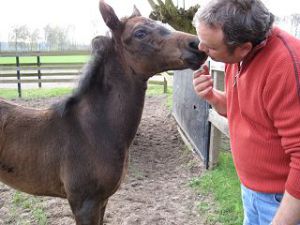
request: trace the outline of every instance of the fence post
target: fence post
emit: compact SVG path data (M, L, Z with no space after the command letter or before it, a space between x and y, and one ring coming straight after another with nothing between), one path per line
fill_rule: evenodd
M163 76L164 82L163 80L164 89L164 93L167 93L167 85L168 87L167 81L165 77L166 76Z
M212 170L213 169L215 168L218 163L218 159L219 153L221 146L221 132L215 127L211 124L210 125L210 137L209 154L209 163L208 168Z
M18 95L20 99L22 96L21 90L21 86L20 71L20 64L19 57L17 54L16 59L17 78L18 84L17 82L18 88Z
M229 133L228 128L227 119L219 115L214 109L210 109L209 112L209 117L208 119L210 123L210 135L209 156L209 169L214 169L218 162L218 158L220 150L222 147L222 134L224 134L228 137L229 137ZM214 82L214 87L218 90L224 91L224 73L223 71L211 69L211 74L213 78Z
M40 89L42 87L41 78L41 72L40 68L41 64L40 59L40 55L37 55L37 60L38 74L38 81L39 79L38 85Z

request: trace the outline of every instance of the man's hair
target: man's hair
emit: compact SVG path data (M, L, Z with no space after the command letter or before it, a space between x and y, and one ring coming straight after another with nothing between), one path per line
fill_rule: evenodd
M251 42L255 46L265 39L272 27L274 21L274 17L260 0L211 0L205 7L198 10L194 17L193 23L196 29L200 22L203 22L207 25L213 28L221 28L224 34L224 42L228 47L228 49L232 51L239 45L247 42Z

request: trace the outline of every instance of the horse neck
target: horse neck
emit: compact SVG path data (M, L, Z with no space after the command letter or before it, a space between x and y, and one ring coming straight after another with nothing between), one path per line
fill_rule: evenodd
M117 141L119 145L124 145L129 146L136 133L141 117L144 104L146 85L147 85L146 80L139 79L137 75L114 73L113 71L109 71L105 77L103 77L103 83L101 88L93 87L81 100L77 109L78 118L81 122L81 126L83 129L96 132L94 138L100 139L95 136L101 135L105 136L104 139L109 140L111 139ZM97 131L105 132L103 134Z

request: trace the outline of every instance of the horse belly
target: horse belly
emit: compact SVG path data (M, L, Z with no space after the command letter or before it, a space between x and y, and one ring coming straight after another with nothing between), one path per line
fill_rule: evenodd
M32 179L21 178L19 177L3 175L0 171L0 181L5 184L15 189L29 194L41 196L47 196L60 197L65 198L66 196L63 186L58 182L57 181L55 185L53 185L53 180L52 183L48 182L40 181ZM59 185L56 184L59 183Z
M53 196L64 197L65 193L61 182L59 178L59 174L55 171L57 170L52 168L52 169L42 166L37 163L34 163L29 160L19 161L16 163L10 163L14 160L4 160L2 156L0 159L0 181L16 189L29 194L38 195Z

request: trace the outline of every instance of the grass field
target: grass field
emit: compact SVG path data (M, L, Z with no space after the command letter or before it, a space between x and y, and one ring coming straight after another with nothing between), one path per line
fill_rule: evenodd
M73 88L69 88L65 87L67 88L54 88L28 89L23 89L22 92L22 98L25 99L36 99L47 98L51 97L62 96L71 93L72 89ZM10 100L18 98L18 94L17 89L9 88L0 88L0 96L3 98Z
M243 222L243 211L241 197L240 187L240 183L238 178L234 167L232 158L231 153L227 151L222 151L219 157L219 165L215 169L210 171L206 171L201 177L197 177L190 182L190 186L197 192L201 195L208 195L212 196L212 202L204 202L202 201L198 203L198 208L201 214L201 215L205 215L206 223L208 225L220 224L227 225L241 225Z
M84 63L88 61L89 57L88 55L72 55L68 56L41 56L40 59L41 63ZM16 62L16 57L0 57L0 65L3 64L15 64ZM37 57L31 56L23 56L25 57L20 57L20 63L37 63Z
M66 87L64 88L44 88L26 89L22 89L22 98L25 99L37 99L53 97L66 95L71 93L73 89L71 88ZM11 100L14 99L18 98L18 94L17 89L9 88L0 88L0 97ZM159 95L163 94L163 85L149 84L151 85L148 85L147 93L146 94L150 96ZM167 103L168 107L170 108L172 104L172 88L168 86Z

